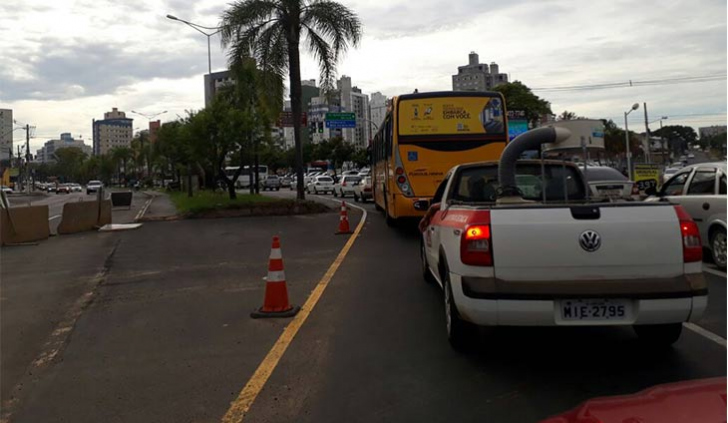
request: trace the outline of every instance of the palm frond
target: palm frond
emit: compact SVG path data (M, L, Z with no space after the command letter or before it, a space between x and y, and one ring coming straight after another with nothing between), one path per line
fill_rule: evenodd
M242 34L246 31L259 25L264 22L277 17L280 10L280 6L278 2L274 0L241 0L232 4L230 8L223 13L220 25L221 29L221 39L223 47L227 47L230 43L239 41Z
M331 87L336 73L336 60L332 49L328 42L318 35L315 31L305 24L303 24L303 28L308 44L308 48L318 63L320 71L320 78L319 82L322 88L326 89Z
M301 23L317 32L319 36L331 42L332 46L332 59L337 62L341 54L346 52L349 45L358 46L362 36L362 28L361 23L357 15L347 7L331 0L315 0L302 9Z

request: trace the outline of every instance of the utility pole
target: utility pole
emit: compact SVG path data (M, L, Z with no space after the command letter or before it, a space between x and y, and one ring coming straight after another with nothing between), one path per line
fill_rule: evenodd
M30 194L31 189L30 186L30 170L29 166L30 160L29 141L30 137L30 125L26 123L26 152L25 171L26 169L25 176L28 194Z
M646 102L643 103L644 107L644 114L646 133L645 131L646 145L646 162L649 163L651 162L650 147L650 133L648 119L648 114Z

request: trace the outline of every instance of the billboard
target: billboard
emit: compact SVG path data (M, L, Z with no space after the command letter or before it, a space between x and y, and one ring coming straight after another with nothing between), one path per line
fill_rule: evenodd
M505 119L504 106L500 97L442 97L407 99L399 101L398 110L399 135L404 136L461 135L473 135L482 134L503 135L505 131Z

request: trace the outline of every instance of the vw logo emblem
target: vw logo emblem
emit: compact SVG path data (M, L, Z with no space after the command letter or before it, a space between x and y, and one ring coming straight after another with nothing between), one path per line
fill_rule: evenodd
M587 230L580 234L579 239L580 246L587 252L593 252L599 249L601 245L601 238L599 234L595 231L591 230Z

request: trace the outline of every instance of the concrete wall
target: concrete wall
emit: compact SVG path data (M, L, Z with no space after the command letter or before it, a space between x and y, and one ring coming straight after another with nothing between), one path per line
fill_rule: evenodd
M97 201L68 202L64 204L62 219L58 227L58 234L67 234L98 229L99 227L112 222L112 205L110 200L105 200L101 202L101 212L99 218L99 207Z
M47 239L50 235L49 222L48 224L49 213L49 209L47 205L38 206L19 207L8 209L0 209L0 244L4 245L31 242Z

